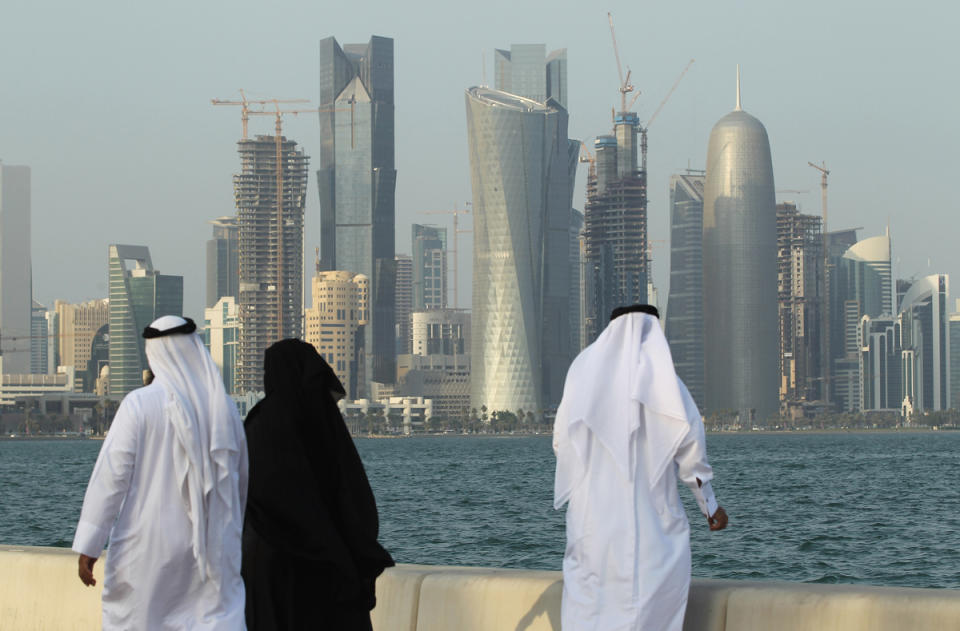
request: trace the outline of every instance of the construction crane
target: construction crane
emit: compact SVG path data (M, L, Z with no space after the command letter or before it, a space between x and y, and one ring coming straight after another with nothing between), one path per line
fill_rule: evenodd
M254 111L248 113L254 115L266 115L275 117L275 143L276 149L275 164L277 199L276 223L277 227L277 283L276 287L277 303L277 340L285 338L283 310L284 297L283 234L284 230L283 211L283 186L282 121L284 115L295 115L310 113L319 113L321 109L298 109L284 110L280 109L281 100L273 99L274 111Z
M309 103L308 99L278 99L272 98L251 100L247 98L243 89L239 89L240 100L211 99L212 104L216 106L241 106L242 139L248 139L248 129L249 117L251 113L258 113L258 111L251 112L250 105L267 105L281 103Z
M808 165L821 173L822 212L822 231L823 239L822 243L823 255L824 293L822 298L823 346L823 382L824 386L823 399L826 404L830 404L830 380L831 376L830 343L830 336L829 283L830 279L829 270L828 229L827 219L828 217L827 196L828 176L830 172L826 167L825 161L821 161L820 166L808 160Z
M473 230L459 230L459 216L472 213L469 208L459 209L455 204L453 210L420 211L420 214L426 214L430 215L437 214L445 214L453 216L453 246L452 250L454 265L454 279L453 286L454 292L453 309L459 309L458 288L458 263L459 259L458 248L458 234L463 234L471 232ZM471 202L466 202L466 206L470 206Z
M671 97L695 60L691 59L680 74L666 95L657 108L645 124L640 126L641 142L641 167L644 173L647 168L647 132L649 127L659 114L667 102Z
M607 12L614 52L620 81L619 91L621 95L621 112L626 112L628 107L627 104L627 94L634 91L634 86L630 83L631 71L628 66L626 76L624 76L616 39L614 26L611 13ZM639 95L639 91L631 102L631 106Z

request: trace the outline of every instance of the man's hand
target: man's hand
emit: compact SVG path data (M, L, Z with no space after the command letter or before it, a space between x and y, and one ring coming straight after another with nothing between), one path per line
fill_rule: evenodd
M79 560L79 570L78 572L80 580L87 586L96 586L96 580L93 575L93 567L98 558L90 557L80 553Z
M728 517L725 511L722 507L718 507L713 516L707 518L710 530L715 531L723 530L728 525Z

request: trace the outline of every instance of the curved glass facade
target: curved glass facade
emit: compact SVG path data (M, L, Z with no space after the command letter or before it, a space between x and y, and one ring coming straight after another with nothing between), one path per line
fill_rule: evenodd
M567 140L568 113L553 98L543 103L497 90L474 87L466 92L468 140L473 195L474 239L471 406L479 409L540 411L559 402L570 357L569 310L570 273L569 250L573 181L579 144Z
M714 127L709 138L704 196L703 231L703 263L705 362L705 406L709 412L738 412L742 423L751 418L769 418L778 412L778 339L777 238L773 171L768 137L764 126L754 117L738 109L726 115Z

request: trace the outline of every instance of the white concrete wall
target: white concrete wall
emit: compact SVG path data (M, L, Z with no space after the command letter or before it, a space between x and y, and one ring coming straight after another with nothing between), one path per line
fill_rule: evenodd
M775 582L693 579L684 631L923 631L960 630L960 590L945 590ZM371 613L375 631L559 631L562 584L560 572L411 565L401 565L386 571L377 583L378 607ZM0 546L0 630L91 630L100 629L100 596L103 578L103 559L95 565L96 587L83 587L77 576L77 555L68 549Z

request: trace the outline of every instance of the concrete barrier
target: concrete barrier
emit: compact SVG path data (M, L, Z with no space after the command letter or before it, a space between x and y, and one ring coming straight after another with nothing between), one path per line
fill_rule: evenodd
M85 587L78 578L78 555L69 549L41 547L0 546L0 629L15 631L53 630L74 631L87 631L100 628L101 615L100 598L103 582L103 560L97 562L94 569L97 586Z
M684 631L845 631L960 630L960 590L944 590L777 582L694 579L691 587ZM559 631L562 579L560 572L412 565L400 565L386 571L377 583L377 606L371 614L375 631ZM94 566L98 586L85 588L77 577L77 556L68 549L9 546L0 546L0 629L20 631L49 630L83 631L100 629L100 596L103 579L103 561Z

